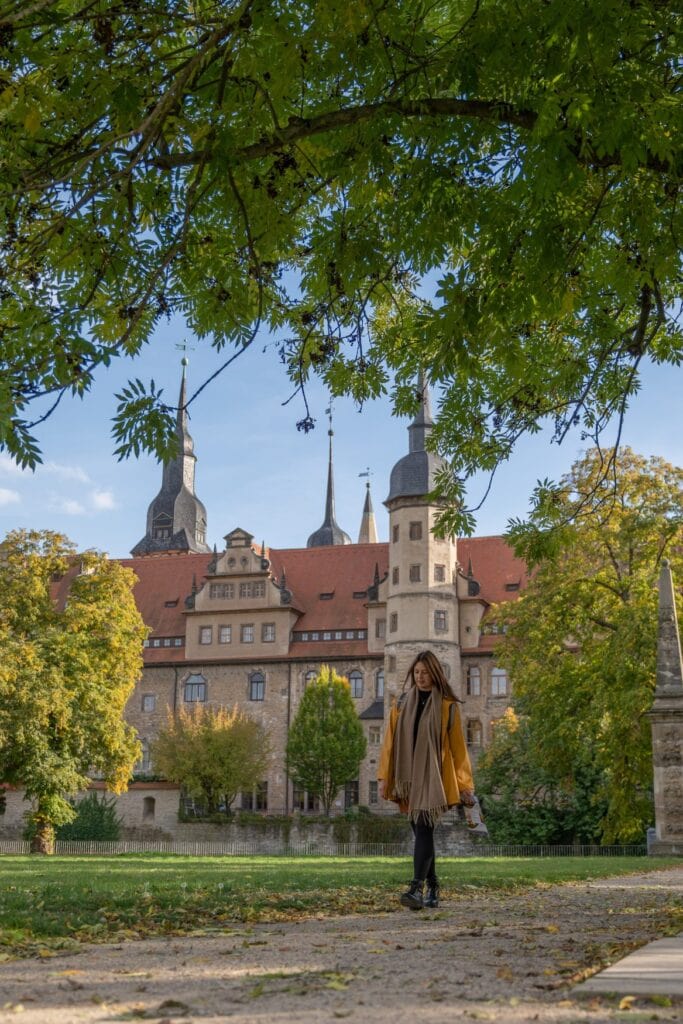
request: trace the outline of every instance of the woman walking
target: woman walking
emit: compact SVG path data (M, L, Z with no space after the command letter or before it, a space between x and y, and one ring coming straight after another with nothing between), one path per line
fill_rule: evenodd
M414 836L413 878L408 890L399 897L401 904L412 909L438 906L439 888L435 862L434 827L445 811L459 803L471 806L474 801L472 773L458 708L458 701L445 676L439 659L430 650L418 654L409 669L402 695L392 708L382 750L378 775L381 797L397 802L401 811L408 814Z

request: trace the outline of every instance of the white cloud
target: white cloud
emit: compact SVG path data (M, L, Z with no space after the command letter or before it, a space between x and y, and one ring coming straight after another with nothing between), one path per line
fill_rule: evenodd
M54 462L48 462L44 464L44 470L65 479L86 483L91 482L88 474L80 466L72 466L61 464Z
M22 475L25 471L5 453L1 453L0 456L0 472L13 475Z
M20 496L16 491L4 488L0 488L0 506L15 504L20 502Z
M113 494L111 491L105 491L95 490L91 492L90 498L93 508L99 511L113 510L118 507Z
M81 515L85 513L85 508L78 500L64 498L56 495L50 499L50 510L69 515Z

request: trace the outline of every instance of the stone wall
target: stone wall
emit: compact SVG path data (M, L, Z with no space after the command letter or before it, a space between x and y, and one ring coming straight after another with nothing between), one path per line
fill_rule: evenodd
M346 844L355 845L363 840L355 821L342 817L333 817L326 821L294 815L289 818L263 817L257 820L250 818L217 824L202 821L182 822L178 820L179 794L177 787L167 783L135 783L117 799L117 809L123 821L121 840L155 843L212 843L235 847L245 846L249 853L277 854L290 847L294 850L325 854L337 853ZM437 827L435 836L437 852L442 855L456 855L471 851L472 840L456 812L450 812ZM0 839L9 840L20 839L25 825L24 814L31 808L19 790L8 790L6 796L6 812L0 818ZM400 816L397 838L391 842L392 852L412 854L412 834L406 819ZM92 788L102 788L100 783Z

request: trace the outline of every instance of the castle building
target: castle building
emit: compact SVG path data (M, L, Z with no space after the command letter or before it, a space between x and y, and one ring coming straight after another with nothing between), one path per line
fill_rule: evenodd
M390 698L401 690L409 663L426 646L436 651L457 694L463 699L463 721L473 758L491 737L491 724L509 704L510 684L504 670L495 664L495 623L486 624L489 605L511 597L524 586L526 568L501 537L438 540L431 531L438 508L428 499L441 461L426 446L432 423L428 391L423 384L420 410L408 428L408 452L392 469L387 500L390 534L388 542L379 542L368 481L358 543L354 544L335 519L332 432L330 424L328 473L324 521L303 546L277 550L258 543L246 529L236 525L225 537L222 552L206 546L206 510L195 494L195 456L184 410L185 371L183 367L177 426L178 453L163 469L161 490L148 509L146 534L123 563L137 573L136 601L150 632L145 644L143 673L127 706L126 717L136 727L144 748L139 774L154 774L149 748L160 727L181 707L237 705L265 726L273 748L269 773L254 792L241 794L241 807L277 813L314 809L310 795L297 789L287 775L285 753L288 731L308 681L327 663L347 679L368 743L366 758L337 800L337 808L361 803L379 811L395 809L379 799L376 772ZM154 784L151 780L140 803L127 813L154 825Z

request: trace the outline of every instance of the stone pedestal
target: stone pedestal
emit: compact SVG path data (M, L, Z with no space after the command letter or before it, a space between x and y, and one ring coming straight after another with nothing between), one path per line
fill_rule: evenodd
M656 855L683 855L683 673L673 583L668 561L663 559L659 590L659 619L657 665L657 681L653 706L649 715L652 726L656 838L649 846L649 853Z

